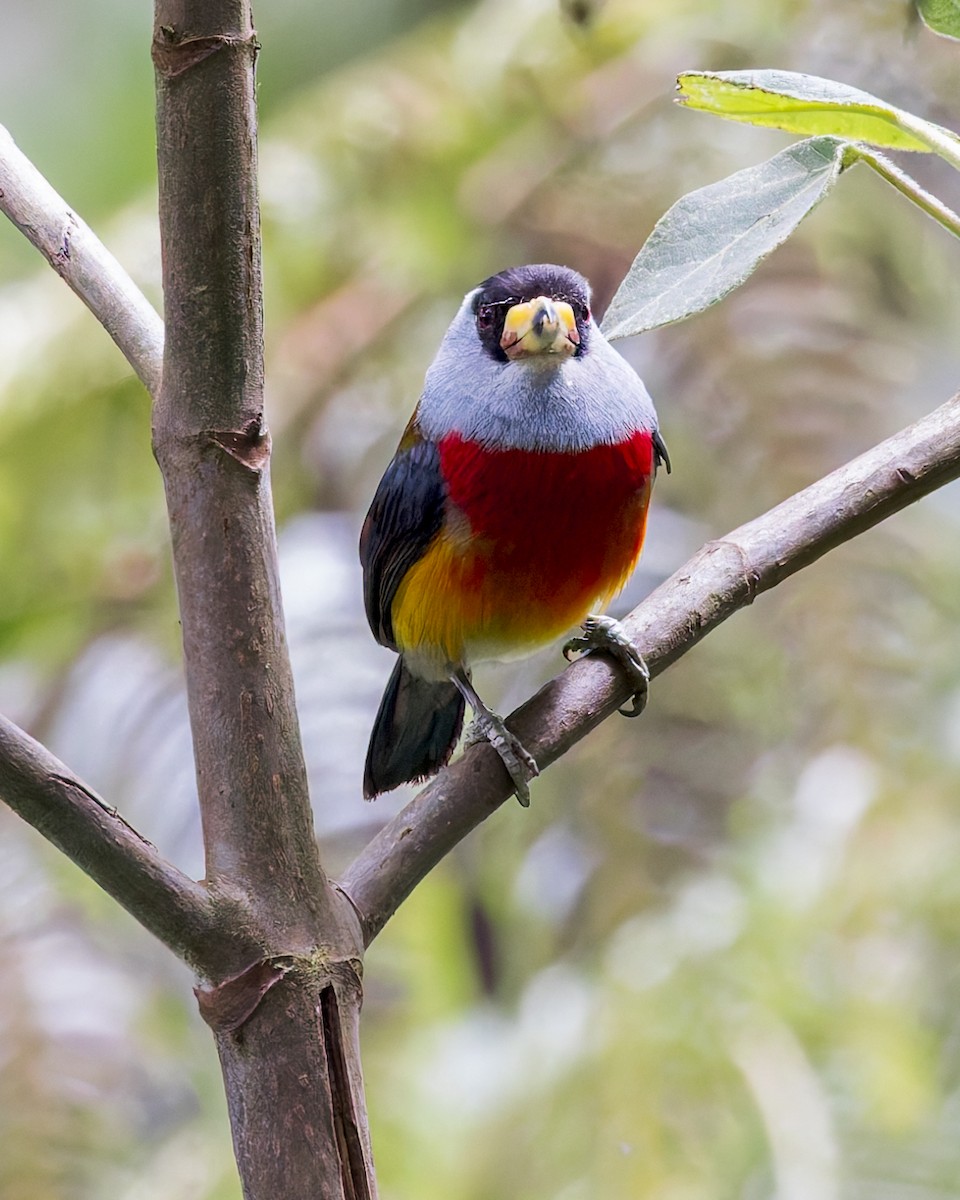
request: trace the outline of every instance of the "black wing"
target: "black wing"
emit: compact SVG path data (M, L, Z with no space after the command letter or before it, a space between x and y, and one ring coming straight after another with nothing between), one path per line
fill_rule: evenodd
M671 464L669 454L665 442L658 430L653 430L652 439L654 450L654 458L655 466L664 465L667 474L671 474Z
M365 610L371 629L380 643L394 650L391 608L397 589L410 567L422 557L427 547L440 530L443 521L446 492L441 473L439 450L436 444L422 439L413 431L405 436L379 484L362 529L360 541L360 558L363 570Z

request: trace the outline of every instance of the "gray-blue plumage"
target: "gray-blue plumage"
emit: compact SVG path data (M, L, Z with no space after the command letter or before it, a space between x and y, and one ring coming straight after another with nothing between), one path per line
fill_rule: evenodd
M614 444L640 429L656 431L657 418L653 402L636 372L608 343L596 325L589 321L589 338L582 354L561 360L547 356L517 362L501 361L481 350L476 327L476 305L484 284L467 293L428 370L418 409L419 428L425 437L437 440L453 432L488 447L579 452L601 443ZM588 301L590 295L585 280L564 268L540 265L523 268L534 281L549 273L564 272L578 281Z

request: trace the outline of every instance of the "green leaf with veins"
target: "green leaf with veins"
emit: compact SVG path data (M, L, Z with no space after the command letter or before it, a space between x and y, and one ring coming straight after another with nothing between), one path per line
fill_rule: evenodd
M683 319L710 307L742 283L771 251L781 244L831 188L844 166L848 143L834 137L818 137L797 143L772 158L684 196L664 214L641 249L608 308L602 329L609 339L625 337Z

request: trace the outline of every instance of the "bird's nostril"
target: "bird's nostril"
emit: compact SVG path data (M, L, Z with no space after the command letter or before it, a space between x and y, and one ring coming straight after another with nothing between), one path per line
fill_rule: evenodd
M531 323L534 332L537 338L542 337L545 326L556 328L558 321L556 310L552 305L545 301L539 304Z

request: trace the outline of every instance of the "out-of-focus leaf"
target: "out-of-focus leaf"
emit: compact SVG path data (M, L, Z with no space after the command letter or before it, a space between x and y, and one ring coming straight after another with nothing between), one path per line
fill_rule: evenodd
M924 22L929 28L938 33L953 38L960 38L960 2L956 0L917 0L917 7Z
M603 322L604 333L611 339L628 336L688 317L711 306L742 283L771 251L781 244L830 189L843 167L847 142L824 136L800 142L768 160L683 196L657 223L612 300Z
M584 27L591 25L598 15L606 0L560 0L561 10L566 17L576 25Z
M863 91L835 81L801 73L763 70L740 72L685 72L678 77L679 102L691 107L750 124L774 127L805 135L832 135L891 149L944 152L944 140L960 150L960 141L954 133L899 109Z

